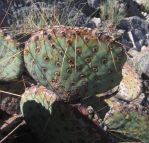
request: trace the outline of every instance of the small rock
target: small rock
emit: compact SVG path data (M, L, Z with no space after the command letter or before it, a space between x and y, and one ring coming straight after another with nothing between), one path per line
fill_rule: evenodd
M102 19L98 18L95 17L91 19L91 23L92 22L97 26L95 27L100 27L101 25L101 20Z
M144 48L146 47L144 47L142 51L139 52L134 50L130 50L129 53L131 56L132 54L132 58L129 58L128 61L130 63L134 66L140 75L144 74L145 75L149 77L149 47Z
M146 12L142 12L142 15L145 17L147 17L148 14Z

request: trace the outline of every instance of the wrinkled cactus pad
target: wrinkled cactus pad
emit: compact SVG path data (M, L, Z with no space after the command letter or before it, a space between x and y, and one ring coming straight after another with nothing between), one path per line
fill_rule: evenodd
M21 106L21 110L23 114L27 124L29 125L33 132L40 141L46 143L99 143L103 143L104 141L103 137L94 126L92 122L88 122L89 119L88 119L78 112L74 107L69 104L62 102L64 101L59 101L58 97L52 92L46 89L46 88L42 86L38 87L34 86L26 90L22 97L20 105Z
M135 109L129 109L126 107L122 110L120 110L113 113L107 118L106 119L105 123L108 125L109 129L110 132L111 130L111 134L115 137L120 141L127 142L141 142L148 143L149 141L149 127L148 129L149 121L149 115L146 114L142 112L138 111Z
M126 60L126 55L122 47L117 43L111 41L110 37L102 35L98 36L97 31L86 28L71 27L59 26L55 26L44 29L46 30L41 30L36 33L34 33L30 39L26 44L24 52L24 58L26 66L29 72L36 81L45 86L49 89L53 91L58 95L63 95L67 99L75 99L79 97L86 97L91 96L97 93L101 93L106 91L118 85L122 78L121 70Z
M23 58L22 54L21 49L19 49L16 41L8 35L5 36L4 32L1 29L0 31L0 68L1 66L0 71L0 81L10 81L15 80L21 75L23 68L22 66L23 62Z
M119 91L116 96L118 98L123 99L129 101L136 100L134 99L138 98L142 90L142 82L138 74L135 69L136 68L134 68L127 63L126 63L123 68L122 71L123 78L121 82L120 83L119 87Z

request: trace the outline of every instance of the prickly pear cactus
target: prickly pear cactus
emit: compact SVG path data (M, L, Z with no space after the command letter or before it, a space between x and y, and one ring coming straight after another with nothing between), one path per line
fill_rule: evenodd
M110 89L119 84L122 78L121 71L124 63L126 59L126 56L122 48L117 43L113 42L110 43L110 37L104 36L97 36L95 30L84 28L78 28L59 26L55 26L35 33L27 43L24 52L24 58L26 66L29 72L35 80L37 80L40 84L45 86L49 89L55 91L59 95L64 95L64 98L70 99L74 99L80 97L85 97L94 95L95 93L99 93L104 92Z
M18 43L9 36L8 34L6 37L4 33L1 29L0 32L0 68L1 66L0 71L0 81L10 81L14 80L18 78L22 72L23 68L22 66L23 62L23 58L22 54L21 49L18 49L17 44Z
M149 141L149 135L148 137L149 131L148 125L149 123L149 116L142 112L138 111L135 109L128 109L126 106L123 110L117 111L113 113L109 116L105 122L107 124L112 135L118 139L118 141L129 142L141 142L148 143Z
M56 143L101 143L102 136L101 135L96 128L94 128L91 122L86 121L86 118L81 115L77 110L70 105L61 101L59 101L56 95L42 86L38 87L34 86L29 89L26 90L22 97L20 105L21 105L21 110L27 123L35 134L37 138L39 138L41 142L47 143L51 142Z
M118 98L123 99L129 101L131 101L139 97L140 94L142 89L142 84L141 79L140 79L138 74L134 68L127 63L126 63L123 68L122 71L123 78L119 86L119 91L116 96Z

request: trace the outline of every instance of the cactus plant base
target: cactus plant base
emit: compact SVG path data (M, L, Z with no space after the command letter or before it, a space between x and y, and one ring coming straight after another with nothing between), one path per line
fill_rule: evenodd
M102 143L105 141L101 141L102 137L100 133L98 132L96 128L93 127L92 123L87 122L86 118L83 116L70 105L61 101L57 101L57 96L53 93L45 88L40 86L39 88L35 87L32 87L26 91L25 92L22 97L21 102L21 110L23 114L27 124L29 125L35 135L39 138L41 142L47 143L51 142L52 143Z

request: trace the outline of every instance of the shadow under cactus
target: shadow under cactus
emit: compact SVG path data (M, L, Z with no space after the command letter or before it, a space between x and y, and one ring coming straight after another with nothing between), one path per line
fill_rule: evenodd
M82 115L74 108L70 105L66 103L62 102L56 102L50 107L49 105L49 109L45 109L45 108L39 101L31 100L33 101L28 101L24 103L22 108L24 115L26 121L31 128L32 130L41 141L43 143L55 142L56 143L103 143L107 142L108 138L106 138L106 134L95 125L88 119Z
M36 84L36 82L29 76L27 72L24 72L23 76L22 77L22 78L12 82L0 82L0 109L12 115L13 114L19 114L20 112L20 102L21 96L24 92L26 87L30 87L33 84L37 85Z
M19 105L20 99L21 98L17 96L21 95L25 90L25 88L23 82L15 81L16 82L11 82L7 83L3 82L0 82L0 109L7 112L9 114L18 114L20 111Z

